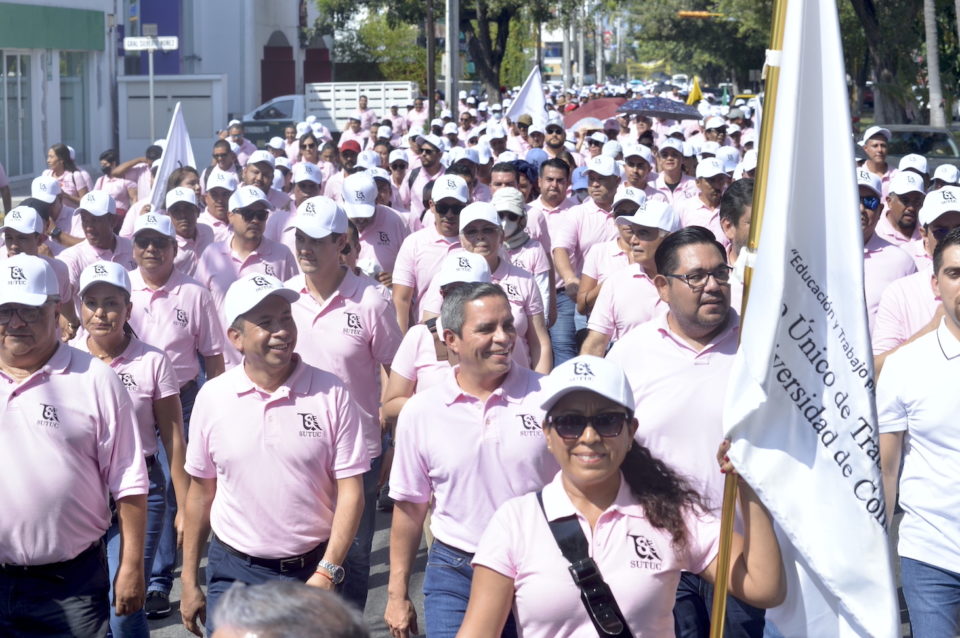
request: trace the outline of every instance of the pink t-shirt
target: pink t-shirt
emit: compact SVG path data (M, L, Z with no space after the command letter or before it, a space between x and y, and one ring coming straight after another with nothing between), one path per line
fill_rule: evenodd
M423 201L423 190L427 183L434 181L446 172L441 164L436 167L437 172L431 175L421 166L416 177L411 185L409 179L410 171L416 170L411 163L410 168L400 187L401 197L404 202L409 202L409 210L418 217L421 217L425 209Z
M447 254L461 249L459 237L446 238L441 236L434 225L430 225L410 235L404 240L396 259L392 275L393 283L413 288L412 316L417 323L422 314L422 299Z
M377 204L374 219L360 234L359 238L360 246L359 259L370 259L377 263L386 272L393 272L401 245L410 232L405 222L396 211L388 207Z
M188 239L179 235L176 238L178 249L174 262L176 268L191 277L195 275L200 256L207 247L215 241L213 228L205 224L198 223L196 227L196 238Z
M133 405L118 377L94 357L61 343L46 365L20 382L0 371L0 401L4 405L0 435L0 462L5 478L0 483L0 505L5 513L0 519L0 562L18 565L40 565L70 560L100 540L111 523L107 492L115 499L148 493L148 479Z
M240 145L240 149L236 152L237 161L241 166L245 166L249 158L257 149L255 145L249 140L242 137L243 141Z
M608 278L606 282L601 288L588 321L588 329L604 334L614 341L621 338L635 327L650 320L656 315L668 311L668 306L662 302L654 284L640 265L635 263L622 268Z
M357 142L362 150L366 149L370 143L370 134L368 130L361 129L358 133L348 128L341 132L341 136L339 142L340 145L347 141L353 140Z
M233 233L231 225L227 222L218 219L206 210L203 210L198 217L198 225L202 224L210 227L213 231L214 242L220 242L229 239ZM271 217L272 215L268 217L268 225Z
M615 272L629 265L629 256L622 248L618 237L597 245L586 254L582 271L582 275L589 276L601 284Z
M96 248L90 244L87 240L66 249L56 257L66 264L70 281L70 298L74 298L79 291L79 281L82 271L91 264L97 261L108 261L120 264L129 271L136 269L137 265L133 257L133 246L131 240L121 237L116 237L114 251Z
M684 517L688 533L688 546L680 552L674 548L671 534L652 525L624 479L613 503L600 515L593 531L586 519L573 505L562 484L560 473L543 490L543 509L533 493L511 499L496 511L481 539L473 562L514 580L514 611L519 636L526 638L596 638L597 632L580 599L580 592L568 570L569 564L553 538L548 522L575 514L587 541L589 556L595 560L623 615L634 635L655 638L673 638L675 634L673 608L681 571L701 573L709 566L719 550L719 521L708 513L700 517L688 511Z
M518 268L522 269L532 274L537 275L550 272L550 262L546 251L540 242L531 238L522 245L514 249L507 249L507 253L512 264Z
M697 194L675 204L674 209L680 219L682 227L699 226L706 228L712 232L717 240L726 247L730 242L724 233L720 224L719 208L710 208Z
M593 200L588 198L581 204L571 209L567 214L568 223L562 224L560 232L552 237L554 249L561 248L567 250L574 272L577 276L581 274L585 257L594 246L616 238L618 234L612 214L598 207Z
M919 222L916 226L912 234L909 238L903 236L899 230L895 228L888 218L889 212L881 215L875 228L875 234L892 244L899 246L922 239Z
M361 427L370 457L375 458L381 453L381 437L379 416L380 382L380 365L390 365L402 338L392 302L382 295L372 279L344 269L345 275L337 291L321 305L311 294L307 288L304 275L297 275L284 284L302 295L291 307L298 330L297 352L307 364L333 373L341 379L360 409Z
M608 353L607 358L623 367L634 393L637 414L642 416L635 438L657 457L690 480L691 486L702 494L711 508L719 508L722 502L723 476L716 468L716 449L723 437L722 412L729 373L738 344L738 316L731 309L727 327L706 347L698 352L669 329L666 312L635 328L621 338Z
M666 183L665 174L662 173L657 176L653 183L653 187L662 194L668 203L672 204L676 204L690 197L697 197L699 194L699 190L696 185L696 180L689 175L683 174L678 185L671 191Z
M74 197L78 197L80 190L88 188L85 179L80 171L72 172L64 171L58 176L54 176L51 169L47 169L42 172L41 176L52 176L57 180L62 192Z
M132 238L134 231L136 218L140 216L146 206L151 204L150 198L142 198L132 204L123 219L118 235L127 238ZM75 215L71 234L78 236L83 236L82 228L79 215Z
M198 356L211 357L224 352L225 344L224 333L219 315L210 292L196 280L175 269L165 285L155 290L146 285L139 269L129 273L131 278L133 308L129 322L140 339L165 353L171 361L179 388L197 378L200 371Z
M941 303L941 299L933 293L932 282L932 261L929 266L915 273L899 279L888 285L881 295L875 318L872 334L872 349L874 355L882 354L904 343L931 321Z
M128 392L135 411L144 455L151 456L157 453L158 447L154 402L163 398L179 394L180 386L176 380L170 360L164 353L134 337L130 341L126 349L108 364L117 375ZM88 338L77 339L76 347L89 354Z
M408 400L399 416L396 432L396 445L390 480L390 498L401 501L427 504L433 496L435 504L431 520L431 532L440 541L466 552L475 552L482 533L497 508L509 499L542 488L559 469L557 462L547 449L541 428L544 412L540 407L542 375L514 364L499 387L484 402L462 391L456 379L456 366L439 385L422 389Z
M929 267L932 263L932 256L926 250L922 236L920 239L912 240L898 247L905 252L914 260L917 270Z
M338 202L342 202L342 187L345 176L342 170L335 173L324 179L322 194L326 197Z
M129 190L138 188L136 183L127 179L101 176L95 182L93 190L99 190L105 192L114 198L118 211L121 209L125 211L131 207L132 203L130 200Z
M451 367L448 361L438 361L436 351L434 336L425 324L414 324L405 334L396 352L391 367L391 374L395 373L406 379L416 383L416 391L421 391L441 383L449 373Z
M429 117L429 114L425 108L419 110L413 109L409 109L406 114L406 118L409 123L409 128L407 129L411 132L422 133L426 122Z
M896 280L916 272L917 268L910 256L905 250L890 243L874 234L864 247L864 286L869 324L872 331L882 294L889 284Z
M549 249L546 244L544 248L548 250L551 257L558 237L563 233L563 228L571 219L570 210L579 205L575 198L568 197L557 207L551 208L545 204L540 197L527 205L528 218L534 209L540 211L546 223L549 239ZM562 288L565 284L560 274L555 272L556 288Z
M337 480L359 475L370 468L370 459L360 433L359 416L348 391L334 375L299 362L287 381L271 394L257 387L239 365L201 387L192 413L185 469L191 476L218 480L210 515L211 528L224 543L250 555L265 558L279 558L303 554L329 538L336 504Z

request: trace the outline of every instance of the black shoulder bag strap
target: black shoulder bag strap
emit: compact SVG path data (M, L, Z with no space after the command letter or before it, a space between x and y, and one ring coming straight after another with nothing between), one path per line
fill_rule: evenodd
M575 583L581 591L581 600L600 637L634 638L609 587L604 580L596 563L588 554L588 544L576 516L568 516L553 521L547 520L550 529L563 555L571 564L568 568ZM545 517L546 513L543 506L542 490L536 496Z

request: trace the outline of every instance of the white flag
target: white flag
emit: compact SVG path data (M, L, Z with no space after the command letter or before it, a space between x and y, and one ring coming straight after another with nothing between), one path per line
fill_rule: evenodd
M518 117L525 113L530 114L535 122L544 123L546 115L546 105L542 83L540 68L535 66L530 73L522 86L520 91L514 99L505 116L515 123Z
M879 461L872 361L863 291L863 254L848 103L837 11L834 0L789 0L775 113L765 112L764 125L773 127L771 145L777 158L759 169L767 181L764 219L742 336L742 346L733 366L725 407L724 426L733 441L729 456L774 517L788 579L788 601L767 615L787 637L899 637L898 608L889 553Z
M178 102L174 110L159 168L157 172L151 197L151 210L156 211L165 208L166 183L171 173L176 169L182 166L190 166L196 168L196 164L188 131L181 112L181 103Z

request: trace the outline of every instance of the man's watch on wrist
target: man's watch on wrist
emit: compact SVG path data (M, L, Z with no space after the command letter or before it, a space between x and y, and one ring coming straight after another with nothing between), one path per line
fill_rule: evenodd
M329 578L334 585L338 585L343 582L345 575L345 571L343 567L322 559L317 566L317 573L323 573Z

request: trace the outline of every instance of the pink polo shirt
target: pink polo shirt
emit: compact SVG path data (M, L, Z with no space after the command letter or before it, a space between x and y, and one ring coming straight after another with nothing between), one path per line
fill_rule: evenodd
M904 343L931 321L941 303L941 299L934 294L931 283L932 270L932 261L929 266L915 273L897 280L888 285L881 295L875 318L872 334L872 348L875 356L893 349Z
M196 227L196 236L193 240L177 235L176 239L178 248L174 261L175 267L182 272L190 276L195 275L200 256L207 247L215 241L213 227L198 223Z
M196 379L200 371L198 356L211 357L224 352L225 340L221 320L210 291L196 280L174 269L166 284L155 290L146 285L139 269L129 273L131 278L133 308L129 322L141 340L163 352L170 358L179 387Z
M674 208L680 219L682 227L699 226L706 228L712 232L717 240L726 247L730 242L724 233L720 224L719 208L710 208L697 194L675 204Z
M672 204L676 204L690 197L697 197L699 194L695 178L682 173L679 183L672 192L665 182L665 173L660 173L654 181L653 186L656 190L662 194L668 203Z
M0 422L0 462L5 478L0 483L0 506L5 514L0 517L0 562L21 565L42 565L72 559L102 538L110 524L107 492L115 499L148 493L148 479L133 406L118 377L94 357L61 343L46 365L20 382L0 371Z
M421 390L408 400L399 416L396 432L396 448L389 482L391 499L426 504L434 497L435 505L431 520L431 531L438 540L464 551L475 553L478 541L496 509L509 499L542 488L559 469L557 462L547 449L541 428L544 412L540 407L542 375L514 364L499 388L483 401L463 392L456 380L456 368L452 369L441 383Z
M689 545L681 552L675 551L670 533L651 525L644 510L623 479L613 502L599 517L593 530L584 516L574 506L562 484L562 472L542 489L543 510L534 494L527 494L510 500L496 511L481 539L472 564L488 567L514 581L514 611L520 635L526 638L596 638L597 632L580 599L580 590L574 583L568 570L569 565L553 538L548 522L569 516L576 516L587 542L589 556L594 559L634 635L655 638L674 638L675 632L673 613L676 590L682 571L702 573L719 551L719 521L708 513L700 517L688 511L684 515Z
M588 329L604 334L615 341L621 338L635 327L668 310L668 306L662 302L655 286L640 265L635 263L622 268L610 276L601 288L588 321Z
M531 238L540 242L548 252L552 250L552 240L545 213L542 208L528 206L526 211L527 213L527 225L525 230Z
M345 386L332 374L299 362L290 377L271 394L255 386L241 365L206 383L198 394L191 420L185 468L191 476L218 480L209 520L213 530L223 542L249 555L265 558L289 557L305 553L329 538L336 504L337 480L361 474L370 468L370 460L361 435L358 413Z
M95 182L93 190L97 190L105 192L112 196L116 202L117 209L126 211L131 207L132 203L129 196L129 189L136 189L138 184L127 179L109 177L102 175Z
M338 171L324 180L322 194L326 197L338 202L342 202L342 185L345 178L343 171Z
M360 248L359 259L370 259L381 266L384 271L393 272L399 251L403 241L411 234L405 222L396 211L388 207L377 204L374 219L360 234L359 238Z
M919 239L913 240L899 246L900 249L908 254L913 260L918 270L931 266L932 262L932 256L928 254L924 245L923 237Z
M913 241L922 240L920 232L920 224L918 222L910 238L904 237L899 230L895 228L888 218L888 212L881 215L875 228L875 234L892 244L899 246L906 244Z
M424 126L430 116L425 107L419 111L415 109L409 109L405 116L409 124L409 131L419 133L423 132Z
M97 261L108 261L120 264L129 271L136 269L137 265L133 257L133 246L131 240L121 237L116 237L116 243L113 251L96 248L86 240L68 248L56 257L66 264L70 281L70 297L74 298L79 291L79 281L82 271L89 265Z
M223 241L231 237L233 233L231 225L227 222L219 220L205 209L198 215L198 225L202 224L210 227L213 231L214 242L218 242ZM268 225L270 218L268 216Z
M133 236L136 218L140 216L146 206L151 204L151 200L148 198L142 198L132 204L123 219L118 235L129 239ZM79 237L84 237L80 215L75 214L73 217L72 226L70 233Z
M425 209L423 202L423 190L427 183L434 181L445 173L445 171L442 165L438 165L436 174L431 175L422 166L416 167L411 163L407 175L400 187L401 197L404 202L409 202L409 210L419 218L423 213ZM410 171L416 170L415 168L419 168L418 173L411 186L409 181Z
M574 272L577 276L581 274L585 257L594 246L616 238L618 234L612 214L598 207L592 199L588 198L581 204L572 208L568 213L568 222L563 224L559 233L552 237L554 249L562 248L568 251Z
M615 272L629 265L629 254L621 248L618 237L597 245L585 256L582 275L590 276L600 284Z
M434 337L425 324L414 324L405 334L395 354L391 368L391 374L395 373L410 381L415 381L417 391L433 387L442 382L451 369L449 362L437 360Z
M550 269L550 263L547 252L539 241L531 238L522 245L514 249L505 249L508 255L510 260L513 265L534 275L549 273Z
M57 180L62 192L74 197L78 197L80 189L86 189L87 185L85 179L80 171L72 172L64 170L59 176L54 176L51 169L46 169L40 174L43 176L49 176L53 177Z
M722 502L723 476L716 467L716 449L723 437L722 412L729 373L737 347L739 318L731 309L727 327L706 347L698 352L669 329L666 312L631 330L613 346L606 357L624 369L634 393L637 414L642 416L636 439L651 450L653 455L690 479L692 487L705 497L710 507L719 509Z
M542 198L538 198L527 205L528 218L534 209L540 212L546 222L550 242L548 251L552 259L552 249L557 239L562 233L562 229L569 221L571 217L569 211L579 205L576 198L568 197L557 207L551 208L544 203ZM565 285L558 272L556 272L556 287L561 289Z
M175 377L172 364L166 354L134 337L130 341L126 349L107 365L115 372L130 396L135 411L144 456L151 456L157 453L158 447L154 402L163 398L179 394L180 385ZM76 348L89 353L88 337L76 340Z
M864 286L869 322L872 331L882 294L889 284L896 280L916 272L917 268L910 256L905 250L890 243L874 234L864 247Z
M333 373L342 380L359 408L362 431L370 458L379 457L381 450L381 437L379 415L380 393L380 365L390 365L402 338L392 302L379 292L374 281L345 269L345 275L337 291L321 305L306 288L305 275L299 274L284 284L302 295L291 307L299 336L296 350L305 363Z
M413 315L417 320L422 314L421 301L427 290L431 281L439 269L444 257L450 253L461 249L459 237L446 238L441 236L434 225L430 225L410 235L404 240L396 259L392 275L393 283L413 288Z
M242 166L245 166L249 158L257 149L255 145L249 140L243 137L243 142L236 154L238 163Z
M489 186L481 182L477 182L473 188L472 197L472 201L477 202L490 202L492 197L492 192Z
M267 193L266 192L268 203L269 201L271 211L287 209L293 201L290 195L276 188L271 187Z
M341 132L339 143L341 145L345 142L351 140L357 141L361 149L362 150L366 149L370 143L370 134L368 130L361 129L359 132L355 132L349 128L347 128Z

